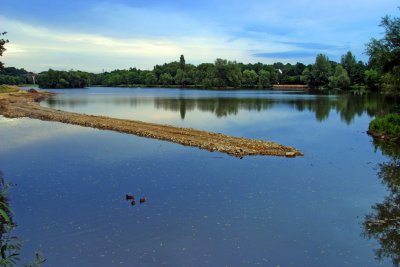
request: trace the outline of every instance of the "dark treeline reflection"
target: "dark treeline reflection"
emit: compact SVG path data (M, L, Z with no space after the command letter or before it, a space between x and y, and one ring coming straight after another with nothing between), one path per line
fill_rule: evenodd
M12 235L12 230L14 229L15 225L12 217L12 213L9 207L8 191L9 185L5 180L4 176L2 171L0 169L0 252L0 266L14 266L19 259L20 245L17 237Z
M271 94L270 96L240 97L188 97L183 96L171 97L160 97L156 96L152 97L120 96L105 96L101 97L91 96L73 96L60 99L54 98L48 99L47 104L51 107L56 108L85 106L89 104L101 103L107 105L114 105L118 106L125 105L132 107L140 105L147 105L154 103L154 108L178 112L183 120L187 112L198 110L204 112L210 112L214 114L218 117L222 117L230 115L236 115L240 110L253 111L265 111L279 105L291 107L299 111L309 111L315 113L316 120L321 122L327 119L331 111L335 111L339 113L343 122L350 124L356 116L359 116L366 112L370 116L390 110L394 105L395 99L376 94L350 94L334 95L330 96L326 95L288 94L277 95Z
M8 192L10 185L5 179L2 171L0 169L0 266L15 266L20 263L20 256L21 244L19 238L13 234L13 231L17 225L13 222L13 214L9 204ZM22 266L28 267L40 267L46 260L40 251L36 251L33 262L27 263Z
M388 156L389 160L379 165L378 175L383 184L387 186L389 193L389 195L385 197L383 201L372 206L372 211L370 214L366 215L363 224L363 232L364 236L370 239L376 239L380 246L375 252L377 259L381 261L386 258L390 259L395 267L400 265L400 146L396 144L386 143L379 140L375 140L374 144L376 148L380 148L384 154Z
M253 111L265 111L279 105L292 107L299 111L310 111L314 113L316 120L321 122L327 119L331 111L335 111L339 113L342 120L348 124L352 122L355 116L361 116L365 111L368 115L372 116L390 109L394 106L395 100L382 95L372 94L357 95L349 94L344 95L330 96L317 96L313 97L308 95L299 95L299 97L277 98L200 98L196 99L178 98L154 98L156 108L180 112L183 120L187 111L191 111L196 109L205 112L211 112L218 117L222 117L237 114L240 110Z

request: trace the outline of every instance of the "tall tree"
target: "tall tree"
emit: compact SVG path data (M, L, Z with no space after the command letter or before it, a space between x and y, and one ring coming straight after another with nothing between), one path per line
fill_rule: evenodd
M353 84L356 77L357 66L357 62L355 56L350 52L352 51L348 51L346 54L341 57L341 64L343 67L347 72L350 79L351 84Z
M0 57L2 56L4 51L6 50L5 45L5 44L9 42L9 40L2 38L0 38ZM0 32L0 37L5 35L8 32L2 32L1 34ZM0 69L2 69L4 65L0 60Z
M259 78L258 85L261 87L266 88L271 86L270 77L270 72L269 72L265 70L260 70L259 74Z
M345 68L344 69L341 65L337 65L335 69L335 72L333 76L329 77L329 86L332 88L337 89L335 88L342 89L348 89L350 85L350 79L347 72Z
M322 54L318 54L312 71L312 75L314 79L314 85L317 86L323 86L327 84L328 84L329 79L331 71L331 64L327 56Z
M215 62L215 76L213 84L213 86L221 87L226 86L240 86L241 82L242 74L241 70L239 66L235 61L231 62L224 59L216 59Z
M256 85L258 78L258 77L257 73L253 70L244 70L242 76L242 84L246 86L247 87L254 87Z
M179 66L181 70L185 70L185 64L186 66L184 55L181 55L180 57Z
M400 93L400 18L393 18L389 16L386 16L382 18L380 26L384 28L385 33L383 38L379 40L373 38L367 45L366 52L369 56L369 67L378 71L382 76L383 89L392 92Z

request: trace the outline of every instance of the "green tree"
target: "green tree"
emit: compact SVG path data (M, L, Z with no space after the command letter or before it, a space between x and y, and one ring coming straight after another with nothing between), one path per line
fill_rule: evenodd
M254 87L257 83L258 77L257 73L253 70L244 70L242 76L242 84L248 87Z
M139 79L139 75L136 69L130 69L127 75L128 84L131 85L138 84L140 83Z
M180 67L180 63L176 61L173 62L167 63L166 63L162 65L156 65L153 70L153 72L156 76L158 80L162 74L164 73L168 73L173 77L175 76L177 71Z
M186 74L184 70L180 69L178 69L176 74L174 78L174 80L177 85L182 85L182 86L186 85L184 83Z
M270 72L269 72L265 70L260 70L259 73L258 85L263 88L266 88L271 87L270 76Z
M384 28L385 33L383 38L379 40L373 38L367 45L366 52L369 56L369 66L374 69L377 70L382 77L382 88L386 91L396 93L400 93L400 18L391 18L389 15L382 18L380 26Z
M0 57L2 56L4 51L6 51L5 44L9 42L9 40L2 38L0 38ZM0 60L0 71L4 66L4 65ZM1 34L0 32L0 37L5 35L8 32L2 32Z
M378 71L377 71L373 69L369 69L364 72L365 79L364 81L368 88L372 90L378 90L380 85L380 77Z
M185 64L186 66L184 55L181 55L180 57L179 66L181 70L185 70Z
M228 86L237 87L241 85L242 72L238 64L234 61L228 61L224 59L216 59L215 64L215 74L213 80L213 86L220 87Z
M350 85L351 82L347 72L341 65L337 65L335 69L335 72L333 76L329 77L329 87L333 88L344 89L348 89Z
M160 77L159 80L160 84L165 85L172 85L174 81L174 79L171 74L167 73L163 73Z
M154 73L150 71L147 71L145 74L145 84L148 85L155 85L157 83L157 79Z
M331 71L331 64L328 57L327 56L322 54L318 54L316 58L316 60L311 73L314 81L313 80L313 85L318 86L324 86L328 84Z
M355 67L355 68L353 76L353 84L364 84L365 80L365 72L367 69L367 67L365 63L361 61L358 61Z
M355 56L350 52L352 51L348 51L346 54L341 57L341 64L343 67L347 72L350 79L351 84L353 84L356 77L357 67L357 62Z
M196 69L196 72L194 80L195 84L197 84L205 87L209 87L213 86L212 82L216 74L215 65L211 63L203 63L199 65L198 65Z
M305 83L309 85L311 85L313 80L311 72L309 68L307 66L303 71L301 76L300 79L303 83Z
M79 71L57 71L50 69L46 72L39 73L38 82L40 88L54 88L58 89L65 88L82 88L90 85L90 79L88 73L83 72ZM112 85L114 84L109 84Z

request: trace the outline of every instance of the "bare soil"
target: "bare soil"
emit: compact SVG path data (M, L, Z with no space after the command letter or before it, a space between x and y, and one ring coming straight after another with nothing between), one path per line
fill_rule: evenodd
M30 91L21 91L13 93L0 93L0 114L9 118L18 118L25 117L47 121L53 121L105 130L110 130L150 138L168 141L180 144L186 146L196 147L210 151L218 151L232 156L241 157L251 155L259 155L282 156L290 157L303 156L301 152L292 147L284 146L273 142L230 136L218 133L197 130L190 128L181 128L167 125L163 125L138 121L113 118L102 116L96 116L69 112L57 110L40 106L39 102L53 95L53 93L32 90Z

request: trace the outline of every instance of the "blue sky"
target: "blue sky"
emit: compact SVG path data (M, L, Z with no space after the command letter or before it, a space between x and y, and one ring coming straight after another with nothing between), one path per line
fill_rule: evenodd
M78 69L96 72L133 67L151 69L154 65L179 59L180 54L184 54L187 62L197 64L204 62L213 62L217 57L248 63L299 62L312 63L318 53L324 53L332 60L340 61L340 56L350 50L356 55L357 59L368 60L364 54L365 44L373 37L379 38L383 32L379 25L382 16L387 15L398 16L398 1L390 0L345 0L328 1L304 0L300 1L290 0L222 0L190 1L176 0L168 1L146 0L138 1L118 0L114 1L90 0L17 0L2 0L0 12L0 31L8 31L7 37L10 41L2 59L7 66L13 66L35 71L41 71L50 68L65 70Z

